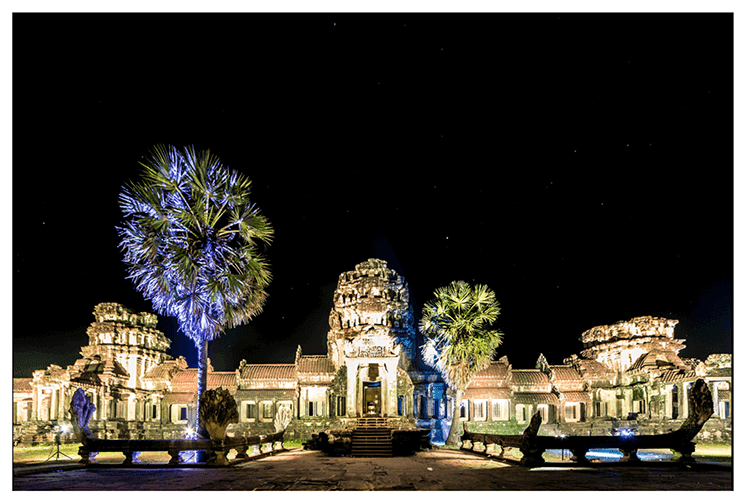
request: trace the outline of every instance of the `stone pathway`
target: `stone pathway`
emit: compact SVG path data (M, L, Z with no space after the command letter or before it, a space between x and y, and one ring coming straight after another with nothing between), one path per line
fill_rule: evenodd
M732 490L732 469L716 465L696 464L689 467L657 464L644 467L622 465L597 467L555 466L529 469L484 458L472 453L455 450L440 450L423 452L407 457L381 458L335 458L316 451L294 450L228 468L209 469L197 468L146 469L124 468L93 468L20 474L17 470L13 480L13 490L321 490L562 490Z

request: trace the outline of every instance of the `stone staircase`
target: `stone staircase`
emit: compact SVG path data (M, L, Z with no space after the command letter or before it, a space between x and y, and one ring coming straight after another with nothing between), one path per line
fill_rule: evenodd
M358 418L352 437L352 442L351 455L359 457L392 457L392 444L391 431L386 418L372 417Z

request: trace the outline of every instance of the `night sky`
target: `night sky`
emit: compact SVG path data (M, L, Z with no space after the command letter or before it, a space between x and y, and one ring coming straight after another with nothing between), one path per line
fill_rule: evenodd
M153 311L127 277L115 227L122 220L117 200L123 183L140 175L139 161L158 143L208 149L253 180L253 198L276 229L268 254L274 277L263 313L249 325L227 331L209 347L215 370L235 370L242 358L251 363L292 363L298 343L306 354L325 354L328 317L338 276L371 257L381 258L408 280L416 316L436 288L455 280L489 284L503 307L496 325L505 335L496 357L507 355L514 368L532 368L541 352L553 365L582 350L580 335L589 328L647 314L680 320L675 335L688 341L680 356L705 359L709 353L732 352L733 222L733 15L723 14L80 14L14 14L13 19L12 316L13 377L27 377L53 363L65 367L79 358L96 303L119 302L137 311ZM171 352L196 366L196 350L171 319L161 318L159 326L173 341Z

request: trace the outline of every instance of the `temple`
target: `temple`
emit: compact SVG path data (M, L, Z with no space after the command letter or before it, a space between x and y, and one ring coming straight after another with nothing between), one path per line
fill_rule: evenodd
M340 275L329 317L327 354L304 354L300 345L293 364L249 364L244 361L233 372L208 369L207 388L227 388L238 403L240 420L227 431L236 436L273 433L275 415L286 405L294 416L284 438L308 439L311 434L331 428L351 427L360 416L385 416L392 426L428 428L433 442L444 441L455 411L471 430L492 433L520 433L536 411L543 417L542 434L610 434L631 426L644 433L663 433L677 428L687 415L687 394L695 379L703 378L714 397L714 414L696 438L701 442L726 442L731 440L731 354L711 354L705 361L679 358L685 340L674 338L675 320L645 316L589 329L581 335L583 350L554 366L541 354L534 368L515 370L504 356L476 375L466 391L460 409L453 409L454 395L435 370L421 360L406 280L383 261L373 258ZM27 445L50 441L53 426L70 421L69 402L77 388L82 388L97 408L89 427L99 438L181 438L196 422L197 368L189 368L184 358L169 356L170 340L157 328L157 316L150 313L136 313L117 303L102 303L93 308L95 320L88 329L89 344L81 348L82 358L65 368L55 365L34 372L31 378L14 378L13 395L14 442Z

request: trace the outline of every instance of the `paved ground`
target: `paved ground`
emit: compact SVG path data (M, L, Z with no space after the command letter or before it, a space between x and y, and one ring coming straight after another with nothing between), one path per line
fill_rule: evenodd
M39 470L18 468L14 470L13 490L305 490L612 490L732 490L732 468L712 464L698 463L688 466L654 463L644 467L622 465L582 467L563 465L551 465L530 469L485 458L472 453L455 450L438 450L418 453L414 456L391 458L334 458L317 451L294 450L227 468L79 468L61 471L57 468Z

